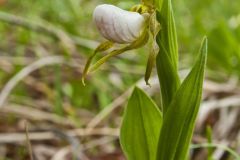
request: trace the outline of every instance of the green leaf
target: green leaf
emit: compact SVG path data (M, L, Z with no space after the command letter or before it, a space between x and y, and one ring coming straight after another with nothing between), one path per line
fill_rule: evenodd
M162 128L159 140L157 160L182 160L186 159L193 131L196 118L199 108L201 99L202 91L202 87L204 76L204 71L206 62L207 54L207 40L208 39L204 38L200 51L200 55L196 63L191 71L178 90L172 102L171 103L169 108L164 116Z
M174 18L173 13L171 2L171 0L164 0L161 5L158 6L157 16L157 20L159 21L161 28L160 32L159 32L157 37L157 41L159 48L159 52L156 61L157 66L157 70L159 78L161 90L163 105L163 113L165 113L166 112L168 107L180 84L180 80L178 74L178 50L177 37Z
M162 115L160 111L153 101L140 89L136 87L133 92L130 98L126 109L124 115L121 129L120 138L121 145L126 156L128 160L156 160L156 156L158 141L159 136L162 123Z

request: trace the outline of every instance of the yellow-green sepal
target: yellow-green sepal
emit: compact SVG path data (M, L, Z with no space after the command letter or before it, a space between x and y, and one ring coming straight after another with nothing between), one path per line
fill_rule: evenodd
M102 52L107 50L111 48L113 46L113 42L109 41L107 41L102 43L95 49L95 50L93 54L89 57L84 68L82 76L82 84L85 85L85 78L89 71L90 66L93 59L96 55L98 52Z
M145 78L146 85L147 85L151 86L149 82L149 80L151 76L152 70L155 64L155 60L158 53L158 46L157 46L153 48L152 47L149 54L146 68L145 75L144 80Z
M155 60L157 55L159 51L159 48L157 43L156 42L156 37L158 33L160 30L160 25L157 21L156 18L156 14L154 13L152 14L151 15L149 21L149 25L151 38L150 43L151 44L150 49L151 47L150 51L147 64L146 69L145 76L145 80L146 84L150 86L150 83L148 82L152 72L152 70L155 64Z
M147 30L145 29L140 37L135 41L127 46L124 47L120 49L114 50L105 56L103 57L90 67L89 72L91 72L95 71L103 64L109 59L114 56L116 56L123 53L123 52L134 49L138 48L146 44L149 38L149 35Z
M141 0L141 3L144 5L148 6L153 7L155 3L155 0Z

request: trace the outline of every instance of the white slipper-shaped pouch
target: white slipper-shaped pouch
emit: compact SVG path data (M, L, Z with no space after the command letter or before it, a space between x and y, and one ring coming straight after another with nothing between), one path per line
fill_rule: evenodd
M125 44L134 42L136 40L140 37L144 29L145 23L145 18L140 14L136 12L134 12L126 11L122 9L112 5L107 4L103 4L96 7L93 14L93 18L98 29L102 36L104 37L108 40L115 43Z

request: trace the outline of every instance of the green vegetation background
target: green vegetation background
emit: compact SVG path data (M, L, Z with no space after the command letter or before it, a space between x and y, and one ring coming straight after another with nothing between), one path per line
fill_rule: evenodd
M54 55L65 56L67 61L70 59L79 59L79 65L74 68L63 66L50 66L33 73L34 77L39 81L46 85L46 90L40 92L33 89L26 83L22 82L15 88L10 97L10 101L20 103L24 103L24 99L45 99L51 106L53 111L64 116L69 116L74 118L77 124L81 125L81 121L75 113L79 108L85 108L93 112L98 112L132 85L139 79L144 76L145 68L147 57L147 48L139 49L134 52L127 52L116 58L111 59L102 69L89 76L87 80L87 86L83 87L81 83L81 70L80 66L84 65L85 59L94 51L88 48L79 46L74 54L67 56L61 45L53 37L26 29L0 21L0 57L11 57L16 59L14 64L8 71L0 69L0 90L12 76L28 64L25 60L17 59L17 57L26 57L34 59L45 56ZM207 78L222 82L231 76L239 76L240 74L240 1L236 0L173 0L180 53L180 69L186 69L192 65L197 56L192 53L197 53L196 48L200 43L202 36L207 35L209 39L209 55L207 67ZM103 1L95 0L30 0L24 1L16 0L2 1L0 5L0 11L5 12L22 17L27 20L37 23L49 23L57 28L59 28L71 35L99 42L104 40L97 31L92 20L92 12L96 5L103 3L111 3L125 9L129 9L133 5L140 1L134 0L107 0ZM69 104L70 109L62 108L64 103ZM158 95L154 98L157 99Z

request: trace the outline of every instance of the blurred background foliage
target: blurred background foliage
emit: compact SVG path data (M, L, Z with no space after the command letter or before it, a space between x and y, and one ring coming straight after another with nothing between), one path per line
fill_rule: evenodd
M240 48L239 44L240 38L240 22L239 1L229 0L183 0L181 1L173 1L180 49L180 68L186 68L194 62L197 51L201 38L206 34L209 38L209 57L208 62L209 76L215 79L218 73L220 76L229 76L232 74L240 75L239 65L240 61ZM81 76L80 73L72 73L75 71L68 68L66 72L61 73L61 89L60 87L61 96L66 97L74 107L94 108L98 110L110 103L112 99L131 85L144 74L144 67L146 63L146 48L137 50L138 54L130 54L126 53L119 57L111 60L105 67L106 71L99 71L91 75L87 86L83 87L79 80ZM128 1L129 0L114 1L108 0L104 1L90 0L92 1L78 0L52 0L48 1L44 0L38 1L32 0L24 1L14 0L8 1L1 0L0 10L6 12L20 16L30 21L38 23L45 22L63 30L72 35L97 41L102 43L103 39L98 33L92 21L92 12L95 6L101 3L111 3L128 10L133 5L138 3L138 0ZM0 22L0 50L2 56L15 56L40 57L45 55L41 50L45 50L50 55L62 55L64 52L60 45L56 45L56 41L54 38L16 26ZM1 81L0 86L4 85L7 79L22 68L21 62L17 62L20 64L15 64L9 74L5 74L5 72L1 70ZM38 80L48 83L48 75L56 74L54 67L50 67L41 71ZM83 46L78 48L77 53L73 55L83 59L82 64L85 60L93 51ZM27 92L26 88L22 84L17 87L12 95L32 97L31 92ZM118 84L116 85L113 79L118 79Z
M83 110L90 114L97 113L139 80L144 76L148 48L144 47L135 51L130 51L110 60L98 71L88 76L85 88L81 83L81 75L82 67L85 63L86 59L93 51L93 46L92 48L87 45L78 45L74 51L64 49L64 45L50 35L32 31L0 20L0 90L5 85L10 78L26 66L33 62L37 59L42 57L56 55L65 57L66 63L70 63L74 60L74 65L55 65L42 68L32 73L30 77L18 84L14 89L9 98L9 102L34 106L36 100L41 100L47 103L45 110L51 111L74 120L77 126L84 125L78 113ZM221 82L228 80L231 76L240 77L240 1L236 0L173 0L178 37L180 57L180 69L187 69L194 63L201 39L206 34L209 39L209 52L207 68L207 78ZM57 29L61 29L69 35L93 42L102 42L104 40L97 31L92 20L92 13L97 4L108 3L114 4L124 9L129 9L140 1L136 0L62 0L0 0L0 11L9 13L20 17L34 23L42 24L45 26L50 25ZM154 99L159 102L159 97L155 94ZM9 59L9 61L1 61L3 59Z

